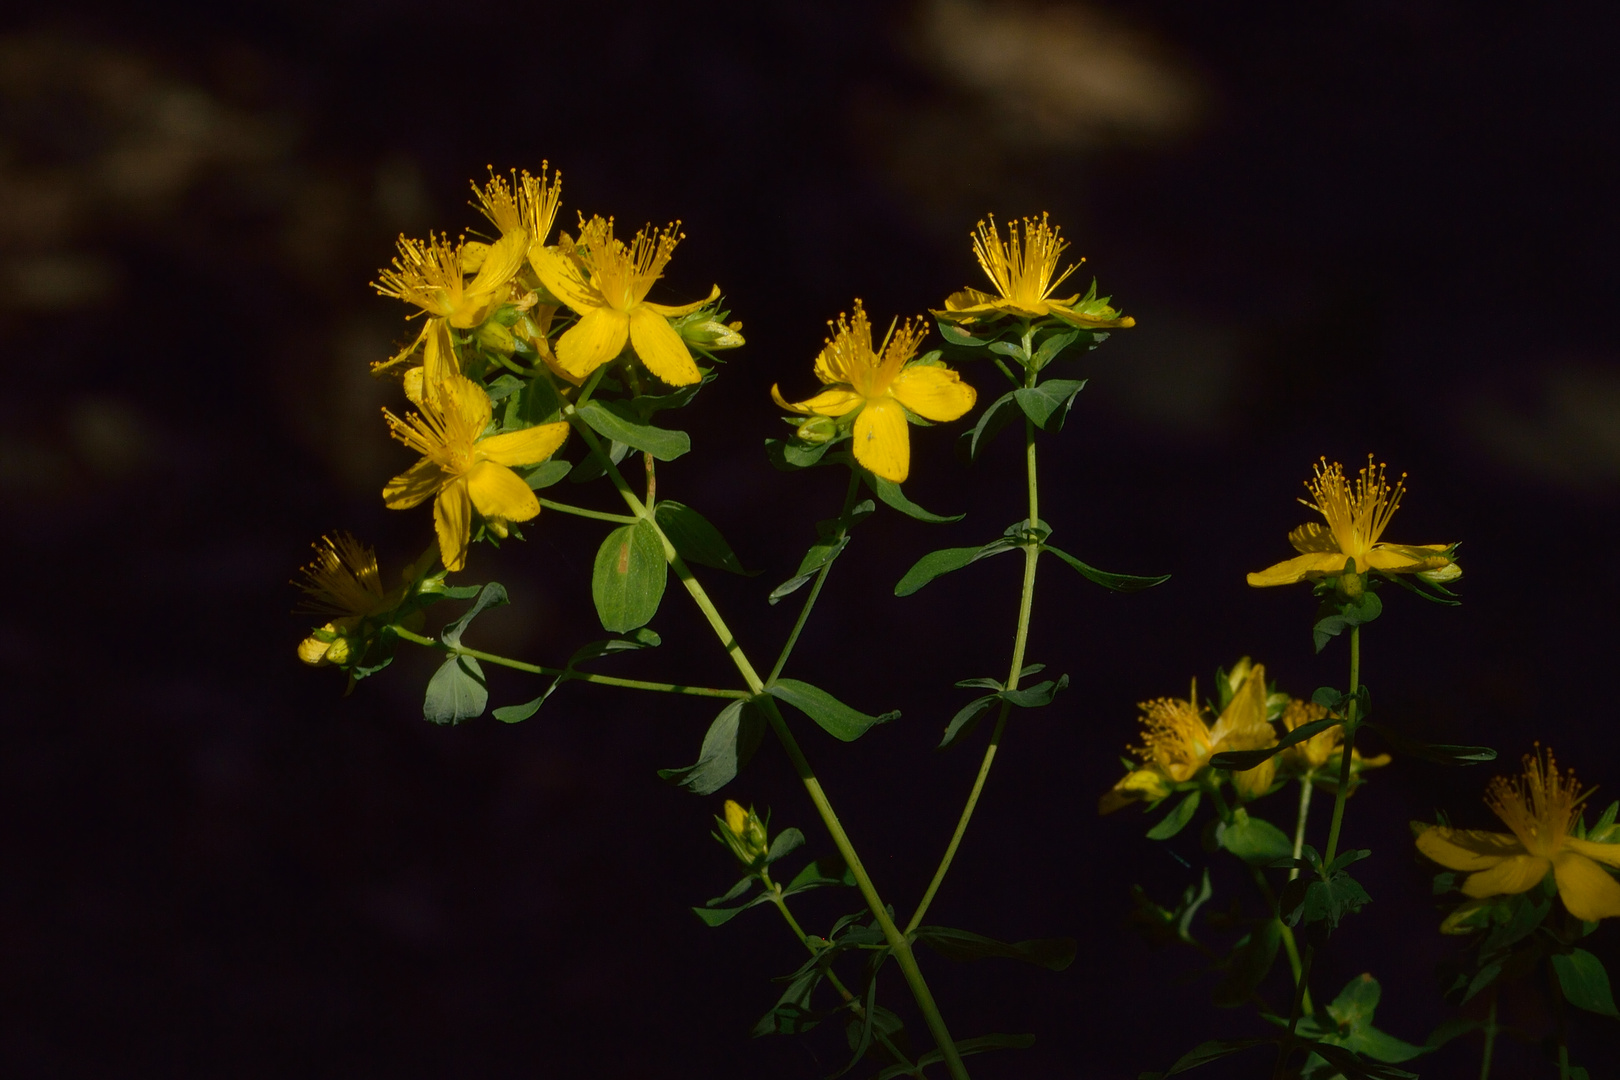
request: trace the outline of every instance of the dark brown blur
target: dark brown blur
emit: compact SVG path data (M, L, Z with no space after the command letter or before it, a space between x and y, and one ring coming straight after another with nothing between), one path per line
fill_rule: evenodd
M1282 559L1312 462L1377 457L1411 476L1395 540L1461 543L1463 608L1442 611L1391 588L1363 649L1378 716L1434 740L1495 745L1507 770L1540 738L1607 801L1620 791L1610 674L1620 593L1620 357L1614 345L1616 140L1612 9L1584 3L1529 14L1444 0L1335 6L991 2L549 5L545 3L117 5L69 1L0 29L0 512L15 577L0 625L10 699L0 726L0 1063L6 1076L826 1076L845 1062L842 1032L750 1041L800 948L766 907L712 930L688 912L735 880L729 855L706 835L720 804L664 785L654 770L691 763L712 709L572 685L525 723L430 727L419 710L431 658L408 654L345 700L339 674L302 668L289 578L322 532L351 528L396 566L428 541L429 513L385 511L380 486L411 461L378 416L397 391L366 373L407 334L403 307L368 288L399 234L473 227L467 180L547 160L564 173L562 222L598 211L628 223L684 221L665 298L697 298L719 281L749 340L681 420L697 450L659 472L659 490L708 514L762 578L714 582L745 646L773 653L795 612L764 603L842 497L840 476L773 473L759 445L782 430L767 389L806 389L827 321L862 296L875 321L919 312L980 277L967 238L978 217L1049 212L1136 327L1072 368L1092 380L1042 464L1043 512L1063 546L1112 571L1175 575L1153 593L1117 597L1045 568L1029 657L1074 680L1057 706L1018 718L933 920L1009 940L1070 934L1087 942L1069 972L923 960L957 1035L1034 1031L1035 1049L974 1059L976 1077L1133 1077L1207 1038L1259 1034L1248 1016L1212 1009L1196 957L1154 951L1123 929L1133 881L1171 902L1203 858L1193 833L1155 845L1136 811L1096 818L1142 699L1173 694L1247 653L1296 696L1343 680L1343 643L1312 655L1306 589L1249 590L1243 574ZM951 454L954 427L914 431L913 499L967 521L932 527L887 514L864 526L830 581L795 668L857 706L905 715L851 747L809 731L808 749L884 893L908 911L932 871L983 745L931 750L963 696L950 683L1003 668L1018 595L1012 564L978 565L900 601L891 586L923 551L992 538L1022 511L1011 439L969 470ZM1380 1026L1418 1043L1447 1015L1433 972L1448 950L1407 819L1492 823L1478 797L1491 772L1396 761L1351 801L1347 841L1377 852L1363 879L1375 902L1336 936L1315 980L1323 996L1366 969L1385 983ZM464 581L502 580L515 603L479 619L477 646L553 664L598 633L589 601L592 523L546 514L514 545L475 548ZM725 660L673 588L654 624L667 645L606 670L727 683ZM726 792L831 849L780 752L769 744ZM1552 1031L1544 997L1526 992L1503 1015L1535 1039ZM829 891L806 898L800 917L813 932L860 903ZM1477 1071L1477 1039L1420 1063L1435 1078ZM1575 1019L1575 1058L1598 1063L1613 1022ZM1500 1076L1547 1068L1537 1044L1504 1040ZM492 703L526 701L533 684L495 673ZM1589 944L1618 971L1617 926ZM982 362L963 370L984 396L998 378ZM1217 883L1217 907L1247 888L1237 877Z

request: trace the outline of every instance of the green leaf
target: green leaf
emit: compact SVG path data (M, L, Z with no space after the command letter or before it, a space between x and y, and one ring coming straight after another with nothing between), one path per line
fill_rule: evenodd
M1188 1071L1204 1064L1259 1046L1276 1045L1275 1039L1245 1039L1241 1040L1211 1040L1200 1044L1182 1056L1164 1073L1141 1073L1138 1080L1162 1080L1176 1074Z
M1190 821L1200 804L1200 791L1194 790L1189 792L1175 808L1148 831L1146 835L1150 839L1163 840L1175 837Z
M1063 675L1057 680L1046 680L1026 688L1002 691L996 696L1016 707L1025 708L1042 707L1050 703L1058 693L1069 685L1068 675Z
M1209 762L1210 766L1236 772L1246 771L1255 767L1289 747L1310 738L1316 734L1343 723L1342 719L1334 717L1325 717L1296 728L1282 736L1276 744L1267 748L1244 751L1227 751L1213 755Z
M665 500L656 505L654 517L677 552L684 560L746 576L753 576L741 564L732 549L717 529L702 515L688 506L672 500Z
M940 750L948 748L967 736L975 729L982 714L1000 698L997 694L991 694L975 699L958 711L946 727L941 741L936 748Z
M554 485L567 477L573 466L569 461L553 459L532 467L513 470L520 474L531 489L538 490Z
M899 711L892 711L876 716L867 715L847 706L822 689L798 680L779 679L766 689L770 695L791 705L808 715L824 730L841 740L847 742L856 740L874 725L888 722L899 717Z
M1017 403L1022 412L1041 430L1055 433L1061 430L1074 399L1086 384L1086 380L1051 379L1032 387L1020 388L1014 391Z
M1292 857L1292 842L1280 829L1265 820L1249 815L1246 810L1238 808L1232 823L1218 825L1215 834L1217 842L1224 848L1247 863L1257 866L1268 866L1278 859Z
M808 550L795 576L777 587L769 596L768 601L773 605L786 596L796 591L818 574L822 567L833 560L849 544L849 537L845 535L820 540Z
M963 347L982 347L989 344L1001 335L999 331L988 336L978 336L959 324L942 319L935 319L941 335L947 343Z
M1434 1047L1414 1045L1379 1030L1373 1025L1374 1013L1381 997L1381 986L1369 973L1364 973L1349 982L1327 1009L1336 1027L1323 1036L1323 1042L1344 1047L1376 1061L1397 1062L1409 1060L1427 1052Z
M549 692L527 702L519 705L496 707L491 714L498 720L504 723L517 723L529 718L535 714L543 704L549 693Z
M794 439L766 439L765 444L767 456L774 467L781 471L794 471L819 465L827 451L842 440L836 438L827 442L809 443Z
M570 484L583 484L606 475L606 469L599 455L593 452L577 464L569 473ZM608 447L608 460L616 465L622 462L627 455L630 448L622 442L612 441Z
M665 587L667 571L663 547L656 529L647 520L638 520L635 524L617 527L604 540L596 555L592 579L593 600L602 626L610 632L622 633L642 626L656 615Z
M1054 971L1065 970L1075 959L1077 944L1073 938L1038 939L1007 943L964 930L938 926L924 926L914 932L915 940L927 944L942 955L954 960L973 960L987 958L1010 958L1042 966Z
M605 639L589 643L572 654L567 663L567 667L571 669L582 663L621 651L630 651L659 646L662 638L651 629L643 627L631 631L626 637Z
M1371 900L1361 885L1344 870L1331 871L1326 879L1304 875L1288 883L1279 899L1279 914L1292 926L1304 921L1307 925L1325 921L1329 929L1335 929L1344 916L1359 910Z
M716 927L724 924L748 909L771 900L771 893L761 893L743 904L731 907L693 907L691 910L710 927Z
M1009 1034L994 1033L983 1036L953 1042L959 1056L967 1056L978 1053L1001 1049L1025 1049L1034 1045L1036 1036L1029 1034ZM937 1049L922 1054L915 1063L920 1067L944 1061L943 1054ZM910 1070L902 1065L891 1067L878 1074L878 1080L888 1080L893 1077L906 1075Z
M1015 550L1017 545L1014 541L1003 537L982 546L939 549L924 556L915 563L894 587L895 596L906 596L911 595L936 578L963 568L978 560L1004 552Z
M482 715L488 700L487 686L480 666L474 658L466 656L450 656L429 680L424 701L424 719L436 724L453 724Z
M1042 544L1042 550L1057 556L1090 581L1109 589L1124 592L1138 591L1161 584L1169 579L1170 575L1141 576L1118 574L1102 571L1083 562L1077 558L1050 545Z
M1213 1005L1225 1008L1240 1006L1247 1002L1270 971L1274 963L1281 939L1280 923L1275 919L1268 919L1238 940L1226 964L1225 976L1212 992Z
M986 408L980 415L974 427L962 433L958 438L959 452L965 449L965 455L969 463L976 462L981 450L985 446L1018 415L1018 404L1013 391L1009 391Z
M966 515L962 514L944 516L935 514L910 501L903 493L899 485L857 466L856 469L863 481L883 503L917 520L930 523L947 523L961 520Z
M798 873L784 889L784 897L813 888L828 886L841 886L854 887L856 883L854 876L841 857L835 855L824 857L808 864Z
M770 865L804 844L805 838L801 830L791 827L782 831L771 841L768 852L764 861L764 865Z
M674 782L698 795L710 795L732 780L758 747L764 732L764 720L748 702L737 700L726 706L711 723L703 741L697 761L694 765L682 768L657 770L660 777Z
M630 406L623 402L610 402L593 399L577 409L576 414L596 432L614 441L648 453L660 461L672 461L691 450L690 438L686 433L657 427L639 420Z
M1554 954L1551 960L1565 998L1576 1007L1610 1017L1618 1016L1607 973L1601 961L1593 954L1581 949L1576 949L1567 954Z
M1397 754L1418 758L1446 765L1463 766L1495 761L1498 753L1492 748L1481 746L1434 744L1412 739L1385 725L1375 723L1367 725L1379 732Z
M1316 652L1320 652L1331 638L1350 628L1356 627L1375 620L1381 614L1382 604L1377 594L1369 589L1353 600L1344 599L1334 592L1328 592L1318 612L1312 629Z
M1418 1075L1392 1066L1373 1061L1365 1061L1345 1047L1324 1041L1312 1044L1312 1050L1347 1080L1419 1080Z
M441 630L440 638L443 643L453 649L459 647L462 635L467 627L476 616L488 608L500 606L508 602L507 592L500 583L491 582L482 587L472 607L454 622L447 625Z

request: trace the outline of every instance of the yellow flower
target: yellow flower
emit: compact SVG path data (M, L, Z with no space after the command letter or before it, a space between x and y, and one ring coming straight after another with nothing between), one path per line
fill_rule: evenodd
M1305 483L1315 501L1299 501L1322 514L1326 523L1310 522L1291 531L1288 541L1302 554L1257 573L1247 574L1248 584L1257 587L1280 585L1342 573L1348 560L1354 558L1356 572L1417 573L1436 583L1460 578L1462 569L1449 557L1456 545L1398 545L1378 542L1405 493L1404 474L1392 488L1384 477L1384 465L1374 465L1370 456L1352 489L1339 463L1329 464L1324 457L1315 468L1315 477Z
M492 415L490 399L482 387L462 375L451 375L429 388L421 403L421 413L409 413L403 420L383 410L395 438L423 455L422 460L384 486L385 505L395 509L414 507L434 495L436 529L443 565L452 572L463 568L470 538L472 512L475 508L497 535L504 535L507 522L530 520L541 508L531 488L509 467L537 464L551 456L563 443L569 430L566 421L540 425L520 431L484 436Z
M450 371L459 372L448 328L469 329L480 326L509 295L511 281L522 268L529 241L521 229L490 245L459 240L453 248L446 239L431 234L426 242L400 237L392 269L379 272L379 280L372 285L379 293L414 305L427 317L418 336L394 357L372 365L373 375L402 362L424 344L431 355L434 349ZM436 369L429 374L430 380L441 374ZM475 274L470 282L466 280L467 273Z
M855 460L875 474L898 484L909 476L908 411L930 421L955 421L973 407L977 393L952 370L938 363L907 364L926 334L921 318L891 328L882 345L874 352L870 324L860 299L855 300L853 317L839 316L833 337L828 338L813 367L816 375L828 388L810 399L795 404L786 401L775 384L770 392L779 407L801 414L840 418L858 409L852 428Z
M1330 789L1336 786L1341 762L1342 726L1333 726L1283 750L1279 756L1290 772L1300 776L1310 776L1314 782ZM1327 717L1330 710L1318 704L1291 698L1281 716L1285 729L1289 731ZM1390 763L1390 755L1382 754L1369 758L1364 757L1359 750L1352 749L1350 794L1359 786L1359 776L1364 770L1382 767Z
M1572 773L1560 773L1550 752L1525 757L1525 774L1518 779L1493 778L1484 799L1511 831L1507 834L1433 826L1426 829L1416 839L1418 850L1445 868L1472 872L1461 887L1464 894L1473 898L1523 893L1539 884L1551 871L1566 909L1577 918L1587 921L1620 916L1620 885L1598 863L1620 868L1620 844L1598 843L1570 836L1585 797Z
M1144 745L1130 748L1145 764L1127 775L1099 803L1100 812L1106 814L1136 800L1162 798L1169 785L1191 781L1204 770L1213 754L1228 751L1260 749L1274 745L1278 738L1266 718L1266 686L1264 665L1253 665L1212 727L1205 718L1206 710L1196 704L1196 686L1191 700L1161 698L1141 704ZM1275 774L1275 757L1256 767L1232 774L1234 786L1246 801L1268 791ZM1141 773L1157 773L1165 782L1163 787Z
M366 618L385 613L398 606L404 598L405 587L388 590L383 586L374 550L345 532L333 537L324 536L314 544L315 559L299 571L303 580L295 582L305 595L298 611L332 618L305 638L298 647L299 659L313 666L345 663L354 650L349 639L358 625Z
M490 170L490 178L481 188L474 183L473 190L481 205L480 209L500 231L503 239L522 235L529 264L537 269L554 221L560 200L561 171L547 177L548 163L543 164L538 178L527 171L513 172L511 182Z
M1068 245L1043 212L1041 219L1022 218L1022 229L1016 224L1009 225L1008 238L1003 242L992 214L987 222L979 222L973 239L974 253L999 295L994 295L969 287L947 297L945 310L933 313L948 320L967 323L1008 314L1030 319L1052 316L1072 325L1088 329L1127 328L1136 324L1133 318L1119 314L1105 299L1095 297L1095 281L1087 294L1054 299L1051 293L1081 265L1075 263L1053 278L1060 257Z
M651 303L644 298L659 278L680 238L678 221L664 230L641 229L630 245L613 237L613 220L597 216L581 223L581 235L576 245L565 236L561 245L532 252L536 272L545 288L575 311L581 319L564 333L556 345L557 360L567 376L580 381L598 367L618 356L628 342L652 374L672 386L696 384L702 377L685 342L668 321L697 310L720 295L717 285L706 300L674 306Z

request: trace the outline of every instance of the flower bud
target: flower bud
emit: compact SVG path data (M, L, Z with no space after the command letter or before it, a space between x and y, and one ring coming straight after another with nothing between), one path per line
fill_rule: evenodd
M508 357L513 353L515 346L512 332L497 319L491 318L480 325L473 333L473 339L484 349Z
M815 446L829 441L837 435L837 422L834 418L823 416L811 416L798 425L795 437L801 441Z
M724 805L724 817L716 819L723 827L720 837L743 864L751 869L759 865L769 848L766 826L759 818L752 807L746 810L736 801L728 799Z
M676 328L685 341L710 351L718 351L740 347L746 343L740 331L743 323L737 321L727 324L711 318L682 321Z
M1487 927L1490 922L1490 909L1494 898L1473 899L1462 904L1447 916L1440 925L1440 933L1448 935L1466 935Z

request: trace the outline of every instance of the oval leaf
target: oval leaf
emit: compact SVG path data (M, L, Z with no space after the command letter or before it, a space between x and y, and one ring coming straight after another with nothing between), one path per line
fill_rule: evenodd
M750 576L719 531L703 515L683 504L669 499L657 504L655 511L656 521L678 553L687 561L746 576Z
M1035 425L1044 431L1057 432L1061 429L1075 397L1087 385L1085 380L1052 379L1032 387L1020 388L1013 392L1019 408Z
M932 523L947 523L961 520L966 515L962 514L944 516L935 514L910 501L902 492L900 485L878 476L863 468L856 468L866 484L883 503L917 520Z
M849 707L819 688L801 681L789 679L780 679L766 689L770 695L791 705L803 712L834 737L847 742L857 739L873 726L899 718L900 712L893 711L876 716L867 715Z
M596 432L614 441L648 453L660 461L672 461L688 452L692 447L687 433L660 428L639 420L627 403L592 400L576 410L576 414Z
M1149 839L1164 840L1176 836L1189 822L1200 804L1200 791L1194 790L1189 792L1175 808L1148 831L1146 835Z
M1594 955L1584 950L1576 949L1568 954L1555 954L1551 959L1565 998L1572 1004L1585 1010L1612 1017L1617 1014L1607 973L1601 961Z
M925 555L910 568L893 589L896 596L911 595L936 578L963 568L980 559L1006 551L1014 550L1016 546L1012 541L1003 538L982 546L941 549Z
M700 795L712 794L730 781L747 762L757 748L763 735L763 719L745 701L739 700L731 703L713 720L706 734L696 764L683 768L658 770L658 775Z
M1288 747L1305 740L1332 727L1344 723L1340 717L1326 717L1298 727L1281 737L1275 745L1267 748L1245 751L1229 751L1218 753L1211 757L1209 763L1212 767L1235 771L1245 771L1257 766Z
M1494 761L1498 753L1492 748L1481 746L1434 744L1409 738L1384 725L1375 723L1367 725L1378 731L1396 753L1447 765L1463 766Z
M1077 558L1050 545L1042 544L1042 550L1051 553L1067 563L1085 578L1108 589L1124 592L1138 591L1161 584L1169 579L1170 575L1141 576L1118 574L1102 571L1083 562Z
M487 703L488 695L484 676L478 663L473 657L451 655L430 679L424 701L424 719L436 724L453 724L482 715Z
M1240 809L1232 824L1218 827L1216 833L1217 842L1224 848L1246 862L1256 866L1267 866L1280 859L1292 858L1292 843L1284 832L1265 820L1250 816Z
M641 627L655 615L665 588L667 568L662 544L651 522L641 521L612 530L599 549L593 570L592 594L601 624L608 632L624 633Z

